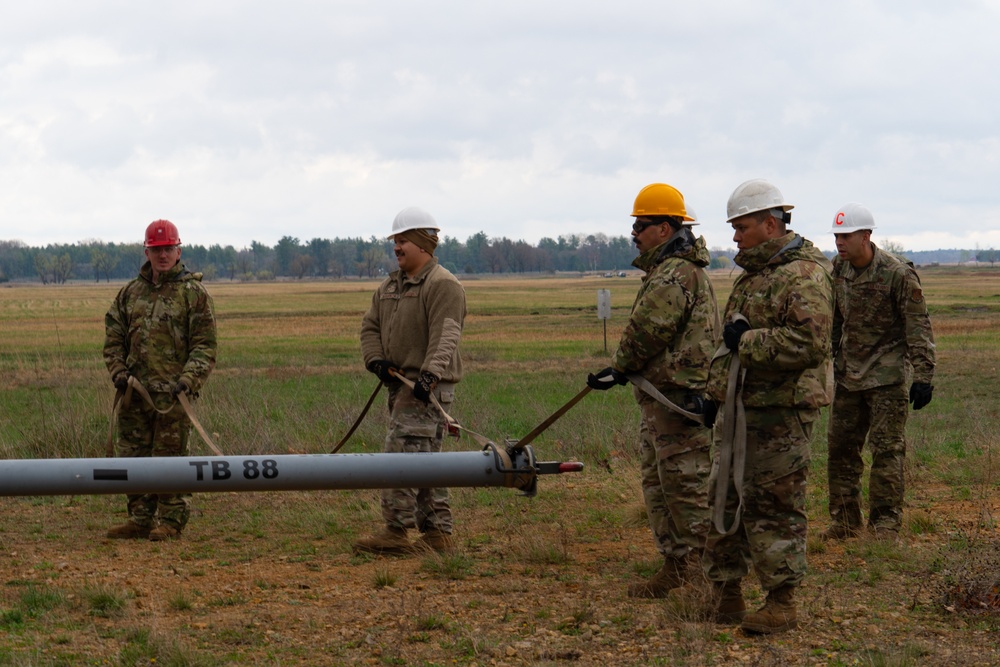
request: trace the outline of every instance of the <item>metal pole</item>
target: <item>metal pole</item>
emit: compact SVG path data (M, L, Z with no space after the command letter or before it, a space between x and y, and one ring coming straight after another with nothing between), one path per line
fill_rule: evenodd
M17 496L258 491L456 487L513 487L533 496L538 475L582 471L583 463L536 462L530 448L504 450L491 443L484 450L469 452L284 455L127 458L21 459L0 461L0 496Z

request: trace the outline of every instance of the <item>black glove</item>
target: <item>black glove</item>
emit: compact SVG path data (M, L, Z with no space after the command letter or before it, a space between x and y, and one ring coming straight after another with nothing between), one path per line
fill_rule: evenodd
M752 328L746 320L736 320L725 325L723 332L723 339L727 348L733 352L737 351L741 337Z
M180 380L173 386L172 393L175 397L183 393L187 394L190 393L190 386L184 380Z
M431 395L439 380L437 376L427 371L422 371L417 381L414 385L413 392L414 397L425 403L429 403Z
M690 419L686 419L687 423L708 428L712 428L715 421L718 409L717 404L712 399L698 395L689 395L687 402L686 409L690 412L701 415L703 419L702 423Z
M912 405L913 410L920 410L932 401L932 397L933 387L929 383L915 382L910 386L909 401Z
M370 362L367 366L367 370L376 375L385 385L398 380L394 376L390 374L390 370L398 372L398 368L390 361L381 359L377 359Z
M603 391L607 390L616 385L624 385L628 383L628 379L625 374L616 370L611 367L607 367L596 374L588 374L586 383L591 389Z
M126 372L121 372L113 379L113 383L115 387L118 391L125 392L128 387L129 374Z

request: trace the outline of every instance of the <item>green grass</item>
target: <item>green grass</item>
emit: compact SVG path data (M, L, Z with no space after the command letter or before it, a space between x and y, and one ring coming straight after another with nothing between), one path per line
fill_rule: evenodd
M299 661L300 651L327 651L347 665L372 646L364 634L334 635L325 627L327 610L349 602L312 581L348 569L366 593L357 613L366 633L391 626L392 650L362 658L381 665L408 658L402 646L437 649L436 665L502 660L502 646L539 628L575 640L597 626L649 643L668 637L675 643L631 664L724 664L728 645L747 661L774 665L738 632L686 627L698 611L625 601L622 590L660 566L647 531L637 479L638 410L629 391L592 392L532 444L540 459L581 459L586 472L539 480L539 495L529 501L504 488L452 489L460 555L397 562L351 555L350 543L380 522L378 491L314 491L283 494L202 494L184 541L160 546L109 543L99 537L125 515L121 497L3 498L7 522L0 522L0 550L10 562L0 599L1 664L82 664L90 645L80 648L78 635L103 644L107 664L288 664ZM996 562L988 557L998 481L996 389L1000 382L1000 272L937 269L921 272L937 338L938 364L933 403L908 419L906 546L857 540L843 545L822 543L814 537L826 525L826 411L814 429L807 501L810 557L835 562L836 567L811 571L801 601L811 623L844 640L813 648L825 664L917 664L930 660L909 640L940 621L961 640L983 641L968 634L995 624L977 616L961 627L935 603L957 589L928 594L930 580L989 589ZM377 382L361 366L357 335L374 283L209 284L219 312L220 360L195 409L223 451L242 454L328 451L355 418ZM469 311L462 348L466 372L452 412L464 425L498 442L521 437L584 387L586 374L607 365L594 293L608 284L587 279L467 280ZM18 286L0 289L0 413L18 418L0 420L0 458L102 456L113 392L101 359L104 313L118 286L76 284L62 287ZM147 559L167 592L135 599L129 586L99 571L82 591L69 582L60 548L84 564L92 556ZM860 602L875 614L896 613L912 624L905 635L890 635L894 621L885 625L885 648L873 648L861 619L830 627L827 617ZM343 452L380 452L387 425L384 390ZM630 278L611 285L614 310L607 332L612 351L639 282ZM277 598L286 606L261 618L297 626L318 648L255 627L257 610ZM447 615L457 607L479 616L478 632ZM591 560L590 548L621 543L621 552ZM431 590L474 589L465 598L453 592L441 608ZM366 619L372 599L386 601L387 616ZM732 276L722 272L713 278L722 304ZM943 502L961 507L961 523L936 511ZM446 444L452 450L475 449L474 441L466 437ZM134 630L140 624L173 628L168 635ZM760 605L761 592L747 583L748 606ZM232 572L233 585L216 586L218 571ZM537 601L534 590L553 585L556 595ZM601 589L600 603L586 604L591 588ZM44 657L33 647L49 642L52 653ZM601 632L583 652L592 656ZM179 631L166 620L181 617ZM910 548L933 540L938 547ZM207 452L195 436L194 451Z

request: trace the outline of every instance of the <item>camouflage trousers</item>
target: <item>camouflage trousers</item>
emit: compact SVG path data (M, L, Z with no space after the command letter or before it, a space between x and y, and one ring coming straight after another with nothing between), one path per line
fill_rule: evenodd
M829 512L833 522L857 528L863 525L861 506L861 481L864 470L862 451L867 438L872 458L869 485L869 524L898 531L901 527L904 491L905 429L908 412L908 397L906 385L884 386L862 391L848 391L838 385L832 406L828 435Z
M702 426L690 424L685 418L657 402L645 394L641 394L639 401L642 417L640 427L641 484L648 519L658 551L665 557L685 558L692 551L699 555L703 551L710 523L710 513L708 497L708 481L711 468L710 431ZM665 396L679 405L684 405L685 391L664 391Z
M389 426L384 448L385 453L397 453L440 452L447 427L442 416L433 403L425 404L413 396L410 388L400 385L389 389ZM398 528L415 528L423 532L434 529L451 534L453 529L448 488L384 489L381 498L382 514L387 526ZM454 398L453 384L435 389L435 394L443 409L448 413Z
M118 415L118 433L117 456L126 458L141 457L189 456L189 438L191 425L182 407L177 403L167 414L159 414L135 396L128 407L120 407ZM129 520L144 527L154 525L157 514L161 522L180 530L188 523L191 509L191 494L131 494L126 496ZM164 410L173 400L169 394L152 393L151 398Z
M805 511L807 474L810 456L809 441L819 411L775 407L771 408L747 408L747 458L743 483L744 505L740 525L732 535L723 536L712 526L708 537L703 561L707 577L714 582L736 581L747 575L752 564L764 590L771 591L784 585L799 586L807 570L806 552L807 518ZM716 479L719 455L717 450L708 497L714 498L716 484L728 483L729 488L725 508L726 527L731 525L737 508L737 497L731 481ZM720 445L721 419L716 430L716 448Z

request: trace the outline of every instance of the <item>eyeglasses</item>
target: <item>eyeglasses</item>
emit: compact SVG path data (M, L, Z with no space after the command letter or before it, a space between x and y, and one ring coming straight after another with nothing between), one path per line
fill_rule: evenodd
M179 247L175 245L170 245L168 246L155 246L146 248L147 251L156 254L169 254L175 251Z
M645 220L643 221L637 220L632 224L632 229L634 233L639 234L647 228L651 226L657 225L662 223L656 221L650 220Z

